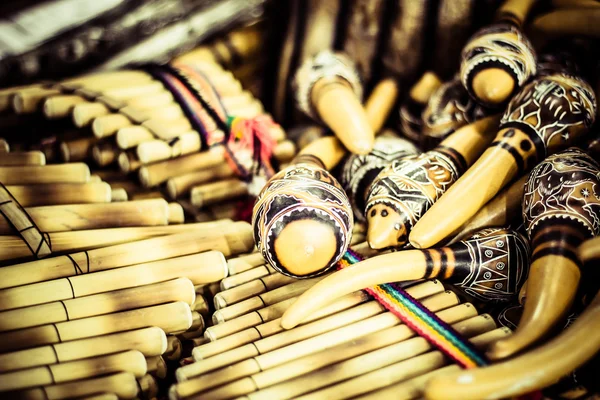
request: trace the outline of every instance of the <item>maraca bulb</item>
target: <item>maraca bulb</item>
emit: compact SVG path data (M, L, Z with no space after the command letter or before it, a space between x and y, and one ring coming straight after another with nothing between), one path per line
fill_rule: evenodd
M333 267L346 251L351 239L353 220L352 210L348 198L338 182L328 171L312 163L299 163L290 166L273 176L258 196L253 212L253 225L255 241L259 250L267 262L279 272L289 276L304 278L320 275Z

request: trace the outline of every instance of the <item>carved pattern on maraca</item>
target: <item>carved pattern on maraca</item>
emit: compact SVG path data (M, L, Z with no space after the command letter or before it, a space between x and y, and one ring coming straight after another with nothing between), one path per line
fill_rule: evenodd
M374 217L371 213L371 209L378 204L385 204L404 217L402 222L405 226L398 225L396 230L406 229L407 234L414 225L431 206L459 177L459 171L454 161L446 155L436 151L431 151L420 155L409 156L396 160L382 171L372 184L367 197L366 215L368 219Z
M337 181L328 171L309 164L295 164L277 173L266 185L258 197L253 212L253 224L255 242L267 262L280 272L289 275L280 263L274 250L274 244L275 240L286 225L294 221L308 219L317 220L331 227L336 239L337 245L336 251L329 264L329 268L341 258L347 249L351 238L352 227L354 222L351 207L346 195ZM326 271L325 269L304 277L316 276Z
M522 34L518 28L508 24L496 24L479 30L469 41L463 49L462 54L462 61L460 69L461 80L465 88L472 93L471 80L481 69L499 68L510 74L515 81L515 88L522 86L530 77L536 75L536 56L532 46L527 38Z
M523 88L509 103L500 123L500 129L508 127L515 127L524 131L534 143L539 160L544 158L547 153L551 153L568 144L589 129L595 120L596 110L596 100L592 89L588 83L576 77L565 74L554 74L537 79Z
M431 96L425 109L422 114L423 120L422 132L424 137L430 138L437 142L439 142L459 128L486 116L487 111L471 99L468 93L458 78L441 85Z
M352 154L345 160L342 171L340 175L340 182L348 195L355 214L359 219L364 221L364 201L356 196L363 196L367 188L368 182L364 182L365 178L369 181L369 175L377 173L387 166L393 161L408 155L417 154L419 151L414 145L405 139L392 137L378 137L375 141L374 146L370 153L364 155Z
M600 168L597 162L584 152L576 148L572 148L549 157L542 162L532 171L526 184L523 202L523 216L527 233L531 235L537 224L541 221L552 218L566 218L578 221L594 236L600 234Z

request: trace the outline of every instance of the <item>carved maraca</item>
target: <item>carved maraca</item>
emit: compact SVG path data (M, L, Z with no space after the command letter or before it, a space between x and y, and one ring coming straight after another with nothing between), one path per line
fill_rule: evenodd
M528 264L529 247L525 237L514 231L499 229L485 229L472 236L470 239L442 248L422 250L408 250L379 255L336 272L319 282L302 295L286 312L282 318L282 326L287 329L294 327L309 315L336 299L352 292L384 283L421 279L438 278L454 284L466 293L483 301L508 301L516 295L520 284L525 276Z
M478 31L463 48L461 65L460 69L461 81L471 96L481 104L490 107L498 107L504 105L530 78L536 74L536 56L533 48L520 29L536 0L506 0L497 12L494 24Z
M562 73L555 73L537 78L522 89L510 102L500 123L500 129L494 141L475 163L429 210L414 227L409 238L412 245L418 248L428 248L438 243L456 230L474 215L505 186L515 178L521 175L547 156L561 150L588 131L596 116L596 100L593 90L587 82L575 76Z
M516 332L508 338L495 343L489 351L490 357L495 359L508 357L530 346L545 336L565 315L572 303L579 284L581 263L577 255L577 246L585 240L600 234L600 166L588 155L579 149L572 148L547 158L533 170L526 185L523 203L523 216L527 232L531 239L533 251L531 267L527 285L527 294L523 314Z
M460 80L456 78L441 85L432 95L422 113L422 120L423 124L422 128L421 143L424 148L431 148L436 145L459 128L482 118L489 114L488 110L477 103L473 100L463 86Z
M322 51L312 58L305 61L298 70L295 77L297 107L309 116L316 120L323 121L335 134L349 151L354 153L367 154L373 147L375 133L370 125L366 114L361 104L362 94L362 88L358 74L351 60L342 54L328 51Z
M491 141L493 137L492 133L496 128L499 117L488 117L461 128L447 138L434 150L418 155L413 155L394 160L391 164L380 172L371 185L368 193L365 210L368 222L368 243L374 249L403 246L407 243L411 229L420 218L477 158Z
M351 154L344 161L339 181L349 197L356 218L361 221L365 221L364 211L367 192L372 182L382 169L389 165L395 160L405 156L419 153L419 150L408 140L391 135L384 135L376 137L373 149L368 154L364 155Z

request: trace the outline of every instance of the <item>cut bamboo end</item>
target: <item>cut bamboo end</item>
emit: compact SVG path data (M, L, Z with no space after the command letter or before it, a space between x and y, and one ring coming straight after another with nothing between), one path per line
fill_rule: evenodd
M94 134L97 138L100 138L112 136L117 133L119 129L132 125L131 120L125 116L121 114L110 114L95 118L92 124L92 130Z
M77 162L85 160L92 155L92 151L93 147L98 141L95 137L85 137L80 139L69 140L61 142L59 146L61 157L64 162Z
M183 208L180 204L173 202L169 203L168 204L168 223L171 224L183 224L185 220L184 212Z
M119 153L115 146L110 142L104 142L95 144L92 149L92 155L97 165L102 167L107 166L113 163L118 161Z
M101 103L95 102L91 103L82 103L75 106L73 110L72 115L73 122L75 126L80 128L85 127L89 125L97 118L102 116L109 115L111 111L107 106Z
M43 105L43 112L45 116L49 119L57 119L67 117L71 114L73 110L76 105L85 103L89 103L86 99L80 96L76 95L60 95L51 97L46 100Z
M150 141L155 139L155 136L145 127L137 125L132 125L134 126L125 127L118 130L116 134L116 142L120 149L126 150L137 146L144 142Z
M16 114L28 114L36 112L41 106L44 100L48 97L62 94L58 89L49 89L35 88L37 89L24 90L17 93L13 98L13 108Z
M111 189L111 202L124 202L128 201L128 195L125 189L121 188Z
M137 158L134 152L128 151L119 153L117 160L118 161L119 169L125 174L131 173L131 172L139 170L142 166L141 162Z

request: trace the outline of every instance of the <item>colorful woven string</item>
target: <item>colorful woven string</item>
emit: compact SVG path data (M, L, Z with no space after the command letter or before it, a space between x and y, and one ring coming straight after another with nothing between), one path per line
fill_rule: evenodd
M409 327L458 364L464 368L471 368L488 365L488 361L476 348L449 325L441 320L434 314L395 283L389 283L365 289L368 293ZM338 264L338 269L343 269L361 261L363 257L349 249Z

